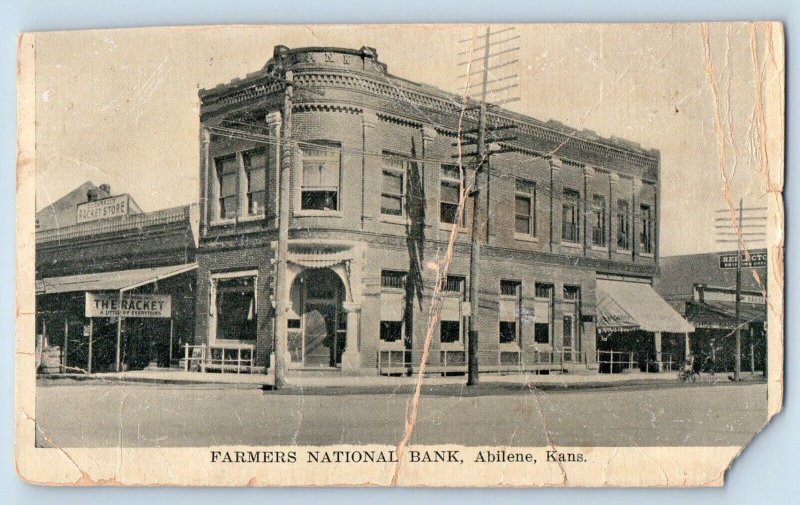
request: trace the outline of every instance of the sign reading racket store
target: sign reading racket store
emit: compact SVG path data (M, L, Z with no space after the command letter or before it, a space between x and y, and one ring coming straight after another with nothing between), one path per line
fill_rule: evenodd
M86 317L118 317L151 318L171 318L171 296L159 294L126 294L120 299L117 293L94 293L86 292L86 308L85 313Z
M79 204L77 207L77 223L81 223L110 218L127 215L129 214L129 194L124 194Z

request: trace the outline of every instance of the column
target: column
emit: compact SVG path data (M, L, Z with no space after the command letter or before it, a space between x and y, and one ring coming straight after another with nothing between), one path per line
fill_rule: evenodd
M345 374L356 374L360 372L361 364L359 345L359 333L361 305L351 302L343 302L343 308L346 313L346 343L344 351L342 355L342 372Z
M657 373L662 371L662 332L655 332L654 335L655 353L656 369Z
M631 211L631 236L632 240L631 247L631 252L634 259L639 253L639 244L638 227L641 215L639 207L639 194L642 186L642 182L640 178L634 178L632 182L632 195L631 202L632 206Z
M588 165L583 166L584 180L583 203L583 221L582 225L583 229L583 242L584 256L587 255L586 251L591 249L593 241L592 232L594 224L591 220L593 217L592 209L593 201L593 194L591 190L591 184L595 171L594 167Z
M562 218L561 213L561 204L563 197L563 184L561 176L562 163L560 158L554 157L550 157L549 161L551 174L550 183L550 252L556 252L560 251Z
M375 136L375 130L378 122L378 118L374 111L365 110L362 114L362 149L361 206L361 224L363 228L367 222L380 213L380 191L367 191L367 180L371 186L377 181L380 185L381 147Z
M618 245L617 236L618 231L617 204L617 189L619 182L619 174L612 171L609 175L609 207L608 216L609 220L608 229L609 233L608 242L608 258L612 259Z
M210 189L212 184L210 170L210 133L208 129L203 127L201 139L202 148L201 153L201 161L203 165L203 170L201 183L203 197L200 203L201 207L201 232L204 237L208 225L212 218L209 208Z
M684 358L687 359L691 353L691 349L690 347L691 343L690 340L690 336L688 332L686 332L685 335L685 347Z

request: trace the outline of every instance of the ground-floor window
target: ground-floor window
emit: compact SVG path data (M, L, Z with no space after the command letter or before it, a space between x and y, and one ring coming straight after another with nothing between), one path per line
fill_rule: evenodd
M499 313L500 317L499 328L499 344L519 344L519 337L520 323L519 319L521 307L521 283L517 281L512 281L502 280L500 288L501 288L499 305Z
M461 335L461 321L441 321L440 326L440 341L443 343L456 343L460 341Z
M381 305L380 340L386 342L393 342L402 341L404 337L405 315L405 289L406 273L401 271L385 270L381 270L381 293L380 297Z
M220 278L216 279L215 312L216 316L216 338L226 340L256 340L256 302L255 283L256 278L253 274L248 276Z
M534 315L535 319L534 328L534 342L538 344L548 344L551 342L553 309L553 285L545 283L536 283L535 288L535 300Z

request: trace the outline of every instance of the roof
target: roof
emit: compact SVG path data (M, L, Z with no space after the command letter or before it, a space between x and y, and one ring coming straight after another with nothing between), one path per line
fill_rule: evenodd
M97 199L109 198L111 194L95 184L91 181L87 181L60 198L56 200L40 210L36 214L36 230L41 231L61 228L77 224L77 205L88 202L90 192ZM131 196L129 203L130 213L134 214L142 211Z
M125 291L163 279L194 270L198 267L196 263L139 269L114 271L48 278L37 281L37 294L54 294L72 292L115 291L121 290Z
M660 258L660 278L655 281L654 287L659 294L668 300L691 300L693 296L693 289L695 284L702 284L721 287L734 287L736 274L734 269L727 270L719 269L719 257L724 254L733 254L735 258L736 251L685 255ZM762 291L766 286L766 267L742 268L742 289L746 291ZM760 286L754 277L753 272L757 272L764 286ZM764 252L764 249L750 251L754 252Z
M705 328L714 328L735 329L736 325L735 308L735 302L709 301L702 302L696 301L692 301L686 303L686 318L698 327ZM740 324L755 322L765 322L767 318L766 304L740 303Z
M598 279L597 284L598 312L598 329L602 331L617 331L639 329L649 332L687 333L694 331L694 327L689 323L672 307L647 283Z

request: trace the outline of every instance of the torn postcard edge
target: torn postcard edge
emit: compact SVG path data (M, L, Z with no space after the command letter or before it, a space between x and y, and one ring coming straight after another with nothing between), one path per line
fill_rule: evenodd
M658 486L720 486L730 463L783 405L784 45L782 25L762 22L661 25L453 25L319 26L313 39L299 26L170 28L20 35L18 68L16 466L23 480L44 485L318 486ZM185 171L196 199L183 206L162 205L152 189L125 176L132 152L104 156L94 151L121 132L102 125L111 118L122 128L156 117L150 102L159 99L177 118L200 118L200 134L145 135L154 151L190 144L199 166ZM544 71L543 87L611 65L610 47L631 45L640 31L652 37L650 67L598 75L599 98L568 123L535 119L540 98L529 82ZM254 38L274 40L261 62L195 74L197 66L178 57L200 46L214 62L212 42L232 36L234 50L264 52ZM651 105L665 131L641 138L626 132L656 88L646 72L657 68L675 96ZM555 68L546 43L534 55L540 37L569 37L587 55ZM698 179L674 161L699 148L679 133L688 127L709 137L693 170L716 175ZM676 206L692 183L722 196L715 208ZM69 57L59 45L90 44L106 49L92 70ZM141 59L138 44L174 38L176 55ZM107 70L106 81L89 91L69 84L69 77ZM202 83L195 109L175 101L187 86L179 76ZM697 67L680 81L673 54L689 57ZM83 138L66 99L84 108L80 121L96 131ZM715 225L676 226L670 220L689 220L708 212ZM135 178L165 183L165 173L140 166ZM731 61L753 69L752 83L731 72ZM137 97L133 117L112 86ZM700 427L707 412L719 416L725 429ZM75 180L98 170L114 184ZM384 51L385 41L400 38L407 53ZM435 63L416 70L414 54L428 54ZM663 255L661 250L691 250L692 241L705 243L690 254ZM688 299L676 297L678 280L688 287ZM754 405L732 417L735 402ZM576 114L567 102L559 102L565 116ZM581 128L596 123L606 136ZM130 408L129 395L146 408ZM453 53L436 63L434 52ZM730 351L735 338L743 352Z

